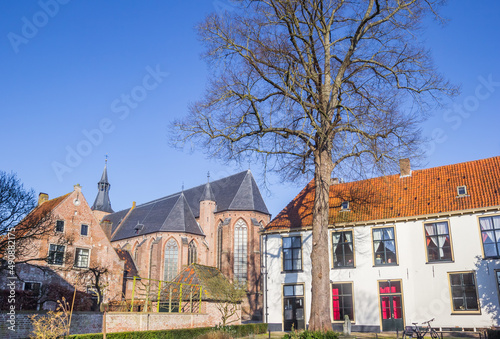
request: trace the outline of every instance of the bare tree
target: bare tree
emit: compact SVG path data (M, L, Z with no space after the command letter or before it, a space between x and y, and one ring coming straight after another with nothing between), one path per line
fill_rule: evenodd
M280 172L283 178L295 179L300 173L314 173L315 200L313 209L312 290L310 330L331 329L328 295L329 282L328 241L328 199L332 173L345 173L352 178L363 167L374 173L404 157L418 154L421 140L418 125L429 108L443 95L453 95L457 91L437 73L432 64L428 53L419 42L418 30L425 15L436 15L441 0L239 0L240 7L222 15L210 14L198 28L200 37L206 47L205 56L213 70L205 97L191 106L189 117L174 123L176 145L192 142L205 146L210 155L226 160L246 161L250 157L263 158L265 169Z
M40 258L35 240L41 239L47 236L57 236L55 233L55 227L52 222L52 215L50 210L45 210L42 208L35 212L36 202L34 191L25 189L23 185L14 173L9 174L0 170L0 258L5 259L0 261L0 272L9 266L9 259L12 263L14 256L16 260L16 264L25 263L32 261L42 261L47 260L46 256ZM56 242L66 243L68 239L63 239L59 236Z
M246 294L244 287L238 281L230 282L221 274L219 274L205 280L206 287L210 292L210 297L215 303L215 305L220 314L222 323L220 325L224 327L229 324L239 320L238 312L241 308L241 304Z
M110 273L109 268L95 264L86 268L80 269L77 274L77 279L78 283L82 286L87 286L90 290L97 298L97 304L98 310L102 303L105 295L109 288L109 279Z

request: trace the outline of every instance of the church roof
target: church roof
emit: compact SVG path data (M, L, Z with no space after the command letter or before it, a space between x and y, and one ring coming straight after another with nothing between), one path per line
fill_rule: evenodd
M269 214L266 206L251 172L247 170L209 183L208 192L207 191L207 184L200 185L129 209L107 215L104 219L112 222L112 241L124 239L144 234L159 232L182 232L200 235L204 235L196 220L199 216L200 201L207 198L216 202L216 208L217 212L232 210L245 211L254 211Z

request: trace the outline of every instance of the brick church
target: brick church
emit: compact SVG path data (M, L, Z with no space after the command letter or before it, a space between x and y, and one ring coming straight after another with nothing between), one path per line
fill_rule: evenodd
M101 222L101 226L111 243L125 263L126 271L124 280L130 279L134 274L144 278L169 281L174 279L182 268L193 263L216 267L231 280L240 282L247 290L247 298L243 305L242 319L260 319L262 312L260 231L270 222L270 215L250 170L242 172L188 189L136 206L135 201L130 208L116 212L112 210L109 195L109 185L106 165L98 185L98 193L92 208L94 213ZM129 287L124 288L126 298L130 298L130 280Z

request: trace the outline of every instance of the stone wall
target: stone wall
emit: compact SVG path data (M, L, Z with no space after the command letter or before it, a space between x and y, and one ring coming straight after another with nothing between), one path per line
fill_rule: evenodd
M220 314L214 303L204 303L203 313L173 313L139 312L135 313L125 312L112 312L106 313L106 333L115 332L156 330L173 329L201 327L211 327L221 323ZM13 325L9 322L10 316L8 313L0 313L0 338L9 338L16 339L29 337L32 331L31 323L29 316L35 314L45 315L44 313L24 312L18 312L15 317L14 332L8 328ZM92 312L73 313L70 334L94 333L102 333L103 314ZM237 316L233 316L230 320L234 320L241 316L241 310ZM239 320L230 324L242 324Z

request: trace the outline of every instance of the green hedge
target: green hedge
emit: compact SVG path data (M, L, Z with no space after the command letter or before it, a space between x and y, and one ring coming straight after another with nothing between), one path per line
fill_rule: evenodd
M339 333L331 331L324 332L318 331L309 331L305 331L297 332L293 332L289 334L285 334L282 338L283 339L300 338L298 339L338 339L339 337Z
M136 339L151 339L155 338L168 339L192 339L215 329L211 327L203 327L201 328L166 330L145 331L127 332L119 332L107 333L107 338L112 339L123 339L127 338ZM257 324L250 324L229 326L225 329L236 337L244 337L252 334L267 333L267 324L263 323L259 323ZM97 333L95 334L85 334L73 335L66 337L72 339L103 339L103 333Z
M490 339L500 339L500 330L487 329L487 338Z

